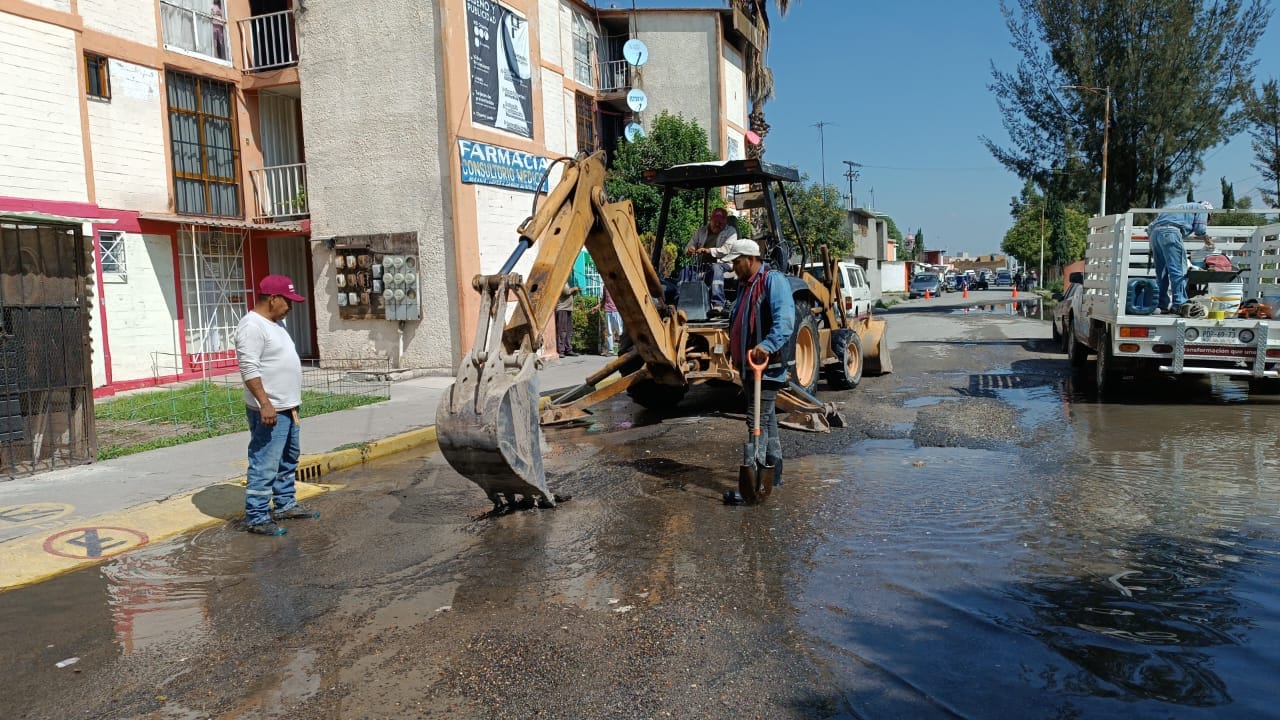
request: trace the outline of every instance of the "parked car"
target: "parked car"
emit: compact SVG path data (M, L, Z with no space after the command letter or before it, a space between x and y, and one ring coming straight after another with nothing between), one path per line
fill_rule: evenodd
M1068 280L1069 284L1065 293L1056 293L1052 296L1056 302L1052 314L1052 333L1054 341L1058 343L1063 351L1067 352L1069 348L1068 338L1071 330L1069 325L1073 317L1083 317L1080 307L1080 299L1083 293L1083 273L1077 272L1071 274Z
M870 285L862 267L852 262L839 262L837 266L840 273L839 279L841 298L846 312L856 317L870 312L872 303Z
M909 298L912 299L919 297L924 297L927 292L934 296L939 296L942 292L942 283L940 277L934 273L919 273L912 280L909 287Z
M1014 284L1012 273L1006 269L1001 269L996 272L995 279L995 283L996 287L1008 287L1012 288Z

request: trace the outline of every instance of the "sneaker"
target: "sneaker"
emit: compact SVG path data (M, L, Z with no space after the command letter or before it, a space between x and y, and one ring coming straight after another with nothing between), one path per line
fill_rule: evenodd
M251 533L269 536L281 536L287 533L286 529L278 526L275 522L269 521L255 524L247 525L247 531Z
M296 504L282 511L277 511L272 513L272 519L277 520L306 519L315 519L320 517L320 512L306 507L301 504Z
M1196 302L1187 302L1177 307L1177 314L1185 318L1201 318L1206 317L1207 313L1205 306Z

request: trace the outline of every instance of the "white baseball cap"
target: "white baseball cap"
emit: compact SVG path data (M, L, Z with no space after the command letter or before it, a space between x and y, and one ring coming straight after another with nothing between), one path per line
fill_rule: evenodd
M727 253L723 256L722 260L726 262L731 262L741 256L761 257L760 246L756 241L744 239L738 239L730 242L727 249Z
M1213 210L1214 208L1212 204L1208 201L1200 201L1200 205L1207 210Z

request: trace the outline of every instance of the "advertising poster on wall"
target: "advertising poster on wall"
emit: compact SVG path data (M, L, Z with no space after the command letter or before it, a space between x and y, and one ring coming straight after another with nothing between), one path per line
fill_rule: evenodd
M529 38L529 25L527 19L494 0L466 0L469 42L472 118L474 123L502 129L530 139L533 135L531 65Z

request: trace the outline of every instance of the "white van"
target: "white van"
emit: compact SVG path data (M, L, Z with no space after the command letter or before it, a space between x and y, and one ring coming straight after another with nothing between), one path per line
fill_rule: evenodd
M871 312L872 301L871 296L871 289L862 267L853 262L838 262L839 276L841 298L845 312L855 317L862 316Z

